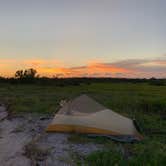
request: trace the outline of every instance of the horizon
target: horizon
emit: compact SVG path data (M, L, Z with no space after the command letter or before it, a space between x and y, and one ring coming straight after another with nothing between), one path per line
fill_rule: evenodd
M94 1L71 0L70 2L66 0L58 1L47 0L49 1L39 0L33 1L7 0L0 5L0 58L0 76L7 77L13 77L17 70L24 69L33 68L37 70L39 75L50 77L56 76L63 77L101 77L136 78L166 78L166 49L165 45L166 41L166 24L165 15L166 1L160 0L152 0L148 1L140 0L112 0Z

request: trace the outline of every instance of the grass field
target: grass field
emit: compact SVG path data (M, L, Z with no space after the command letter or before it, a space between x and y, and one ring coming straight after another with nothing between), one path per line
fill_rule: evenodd
M93 139L80 135L72 135L71 141L91 142L91 141L103 144L107 147L105 151L96 152L83 159L86 164L94 166L98 165L102 166L113 165L139 165L137 166L147 165L151 166L166 165L166 86L155 86L144 83L96 83L88 85L83 84L79 86L65 86L65 87L33 85L20 85L0 84L0 101L7 104L10 112L14 114L25 112L47 114L54 114L58 110L59 106L58 104L61 99L69 99L84 93L89 95L105 106L128 117L136 119L142 130L144 137L143 141L135 144L121 143L114 142L108 139L100 138ZM79 154L75 159L79 165L81 159L80 159Z

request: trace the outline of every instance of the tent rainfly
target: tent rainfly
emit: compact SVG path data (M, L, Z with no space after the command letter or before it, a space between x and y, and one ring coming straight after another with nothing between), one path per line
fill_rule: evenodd
M88 134L98 136L98 135L107 136L116 140L124 141L127 142L138 141L142 139L142 135L138 132L134 124L133 120L130 119L112 111L112 110L106 108L102 105L98 103L94 100L86 95L82 95L70 101L66 103L65 103L55 116L51 124L47 127L46 131L49 132L71 132Z

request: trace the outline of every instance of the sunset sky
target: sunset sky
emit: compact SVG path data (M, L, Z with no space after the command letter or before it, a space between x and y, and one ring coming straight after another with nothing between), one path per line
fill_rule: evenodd
M19 69L35 68L41 76L51 76L71 77L75 76L114 77L128 77L133 78L138 77L142 78L147 77L166 77L166 0L5 0L0 2L0 76L14 76L15 71Z

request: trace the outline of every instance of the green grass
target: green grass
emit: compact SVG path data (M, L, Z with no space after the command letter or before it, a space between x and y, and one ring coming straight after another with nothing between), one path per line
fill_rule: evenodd
M142 128L145 139L141 142L136 144L126 144L116 143L110 140L100 139L93 139L85 138L85 136L79 135L74 136L68 139L74 142L88 142L90 141L100 143L106 145L107 150L102 152L97 152L88 156L85 160L88 165L134 165L138 166L147 165L166 165L165 157L166 151L166 86L156 86L143 83L131 84L133 83L95 83L90 85L70 86L61 87L53 86L27 85L18 85L0 84L0 100L7 104L9 106L9 110L13 113L19 113L26 112L48 114L54 114L59 108L59 104L60 100L65 99L69 99L84 93L88 94L102 104L111 109L122 114L131 118L135 118L138 122ZM157 135L156 130L158 133Z
M137 144L127 144L115 143L110 141L110 143L107 142L107 149L103 151L98 151L91 154L87 156L85 160L87 165L96 166L110 166L108 165L126 166L130 165L131 166L164 166L166 163L166 146L158 140L158 141L154 139L149 138Z

